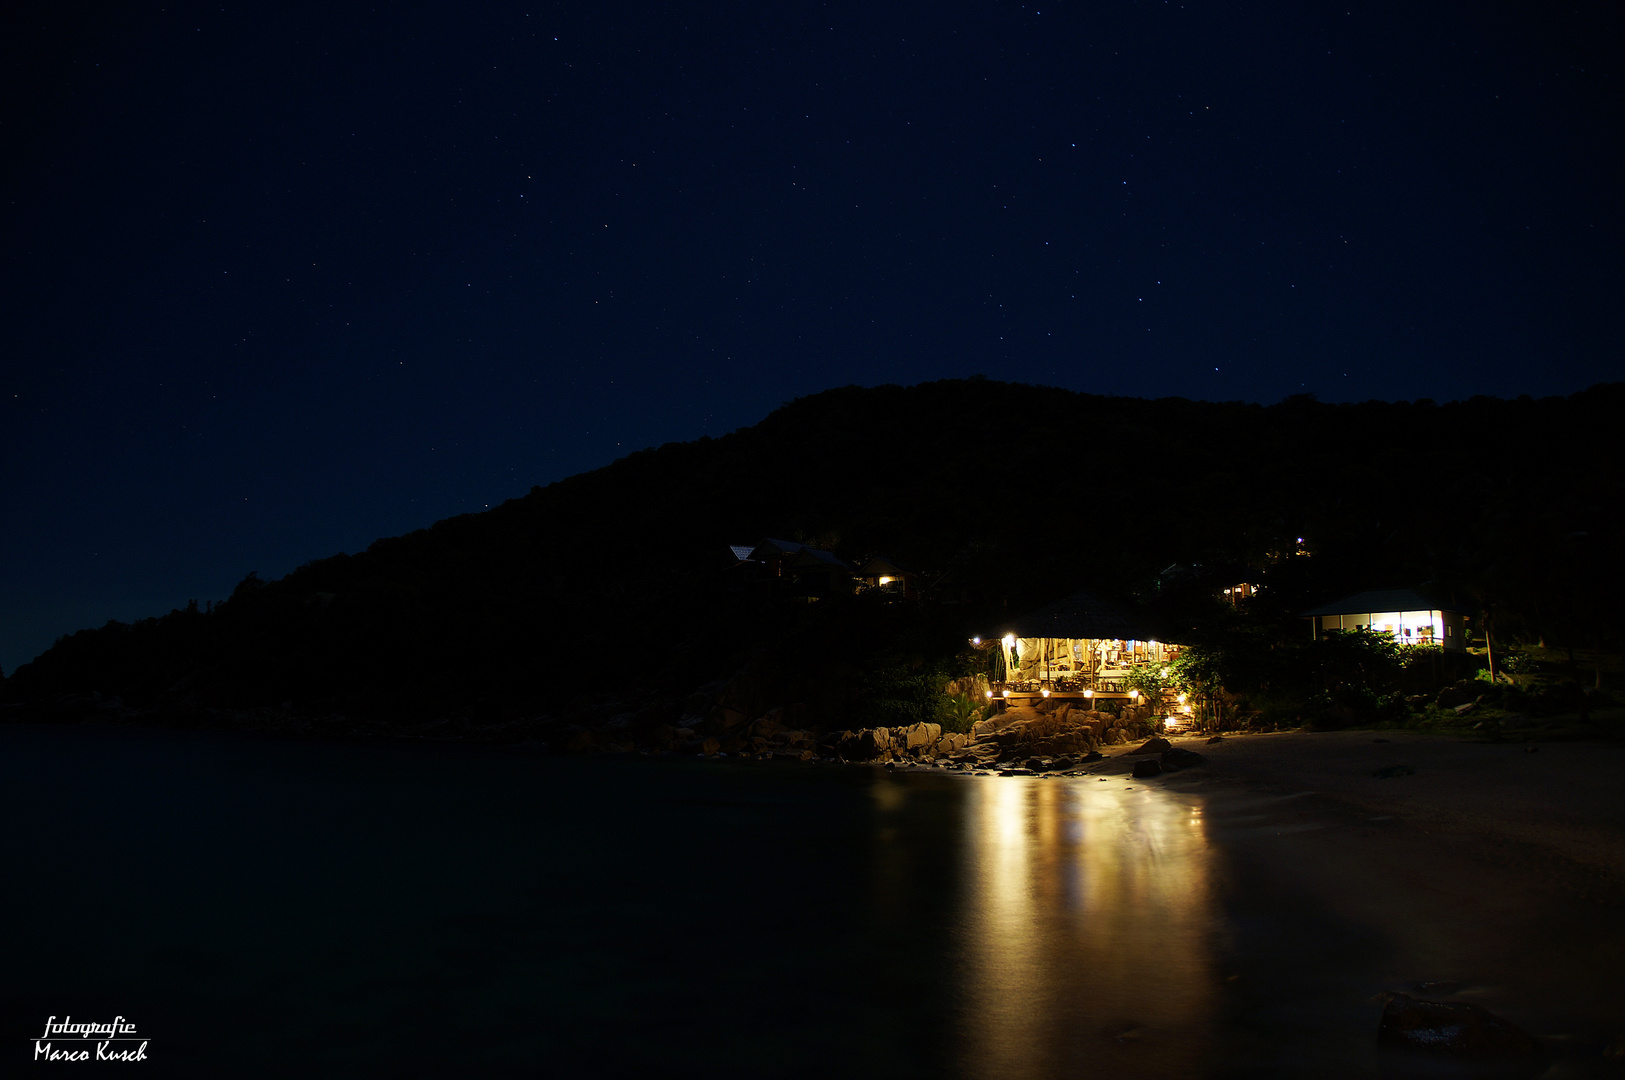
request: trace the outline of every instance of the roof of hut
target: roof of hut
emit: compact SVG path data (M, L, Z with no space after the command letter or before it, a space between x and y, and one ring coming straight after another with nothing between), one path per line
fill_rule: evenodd
M1463 610L1461 606L1444 602L1412 589L1389 589L1357 593L1333 602L1302 613L1302 617L1393 612L1441 610L1459 612Z
M1115 640L1167 640L1155 620L1143 612L1107 601L1090 591L1084 590L1016 618L1005 625L1004 632L1027 638L1049 638Z

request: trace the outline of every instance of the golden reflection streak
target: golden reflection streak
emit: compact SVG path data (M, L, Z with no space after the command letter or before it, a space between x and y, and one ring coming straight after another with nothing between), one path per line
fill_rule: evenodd
M1213 978L1210 968L1209 853L1200 808L1190 796L1088 780L989 779L968 786L961 980L965 1005L961 1030L965 1075L1008 1078L1053 1076L1110 1067L1114 1075L1174 1076L1200 1074L1209 1039Z

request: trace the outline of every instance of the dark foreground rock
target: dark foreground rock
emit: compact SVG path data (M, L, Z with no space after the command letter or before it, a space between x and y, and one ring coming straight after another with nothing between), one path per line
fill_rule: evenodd
M1135 756L1151 754L1162 754L1172 749L1172 745L1167 739L1160 737L1152 737L1137 749L1130 751L1128 756Z
M1162 775L1163 769L1156 759L1146 759L1135 762L1132 774L1133 778L1150 778Z
M1162 753L1160 760L1162 767L1166 770L1173 771L1200 766L1204 763L1205 759L1202 754L1181 748L1171 748Z
M1539 1050L1539 1042L1514 1025L1477 1005L1469 1003L1428 1001L1397 993L1388 1000L1380 1022L1378 1036L1379 1045L1416 1050L1470 1060L1510 1059L1529 1056Z

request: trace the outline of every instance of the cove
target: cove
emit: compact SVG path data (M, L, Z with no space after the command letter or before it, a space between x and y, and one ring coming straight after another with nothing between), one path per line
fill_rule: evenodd
M5 1034L22 1048L48 1014L133 1020L163 1075L889 1077L1381 1075L1371 995L1408 972L1404 943L1325 898L1303 873L1341 824L1332 812L1203 780L1153 785L1125 779L976 777L832 766L524 756L464 748L284 742L205 733L14 725L0 728L1 854L21 885L3 897Z

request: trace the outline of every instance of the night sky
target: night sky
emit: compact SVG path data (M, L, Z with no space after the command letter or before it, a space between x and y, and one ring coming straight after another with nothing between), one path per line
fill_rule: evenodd
M302 563L495 503L643 447L749 426L784 401L832 387L983 375L1099 393L1269 402L1308 391L1327 401L1564 394L1621 377L1622 18L1618 4L1029 3L632 5L594 3L7 5L0 69L0 213L4 275L0 382L0 663L8 673L67 631L226 596L248 570L275 577Z

